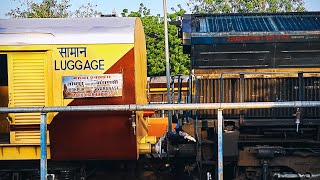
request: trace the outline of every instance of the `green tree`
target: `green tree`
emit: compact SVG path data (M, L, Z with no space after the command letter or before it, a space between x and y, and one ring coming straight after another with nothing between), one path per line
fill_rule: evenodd
M73 12L69 10L71 6L70 0L63 0L59 1L55 0L41 0L43 1L38 3L31 0L17 0L21 5L15 9L11 9L10 11L6 13L6 16L10 16L12 18L56 18L79 17L90 17L94 16L98 13L96 9L96 5L90 3L84 4L74 11Z
M234 13L238 12L243 13L272 12L300 12L305 11L304 4L304 0L189 0L188 5L192 13Z
M140 17L143 24L146 37L147 58L148 64L148 76L165 75L165 51L164 22L164 18L159 15L154 16L150 14L150 10L141 3L138 11L129 13L128 9L124 9L121 14L122 16L135 17ZM190 60L187 55L183 54L182 49L181 43L181 39L178 38L177 27L169 24L168 27L169 49L170 57L170 68L171 74L188 74L190 67ZM168 15L168 20L175 20L177 16L179 16L185 13L185 10L182 9L180 5L178 10L172 9L174 12Z

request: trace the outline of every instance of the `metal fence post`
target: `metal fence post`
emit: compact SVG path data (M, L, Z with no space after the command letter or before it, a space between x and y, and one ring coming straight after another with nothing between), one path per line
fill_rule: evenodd
M223 113L222 115L223 110L222 109L218 109L218 180L223 180Z
M43 180L47 180L47 113L41 113L40 120L40 143L41 147L40 160L40 179Z

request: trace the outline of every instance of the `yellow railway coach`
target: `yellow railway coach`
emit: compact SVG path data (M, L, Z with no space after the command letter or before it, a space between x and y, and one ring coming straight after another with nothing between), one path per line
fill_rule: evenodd
M127 18L111 17L109 18L74 19L14 19L0 20L0 103L2 107L25 107L99 105L142 104L147 103L146 86L146 55L144 31L139 18ZM73 113L48 113L48 158L54 160L124 160L137 159L140 153L147 153L151 151L151 144L155 143L155 138L146 136L148 124L142 112L85 112ZM40 134L39 127L40 113L23 113L21 114L1 114L0 119L0 160L24 160L39 159L40 153Z

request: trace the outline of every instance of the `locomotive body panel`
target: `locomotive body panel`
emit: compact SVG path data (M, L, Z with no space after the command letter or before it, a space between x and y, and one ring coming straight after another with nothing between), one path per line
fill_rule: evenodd
M201 14L183 15L181 31L184 54L190 54L192 71L197 78L193 81L192 94L195 98L194 103L231 103L264 102L320 101L319 89L320 73L319 63L320 53L320 12L295 12L293 13L257 13ZM319 163L311 163L313 167L305 165L312 161L319 162L320 120L319 107L306 108L234 109L223 110L223 142L224 170L227 179L279 179L292 177L303 178L306 173L310 173L310 177L316 178L319 171ZM199 110L192 117L203 124L214 124L203 128L198 132L207 132L208 136L199 137L201 148L197 152L197 162L210 162L215 165L219 162L216 156L218 152L217 148L206 149L206 142L218 145L217 116L217 110ZM184 130L194 123L183 124ZM204 172L208 170L202 166Z

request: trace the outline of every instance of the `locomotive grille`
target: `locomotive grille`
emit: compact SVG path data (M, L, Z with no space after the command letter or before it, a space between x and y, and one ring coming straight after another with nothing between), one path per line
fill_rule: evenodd
M304 77L299 86L299 77L288 77L284 78L244 78L243 95L243 102L279 102L303 100L308 101L320 101L320 77ZM206 78L201 78L199 81L199 93L200 103L217 103L221 102L220 97L220 79ZM291 118L295 118L296 109L292 108L282 108L280 109L249 109L243 110L244 118L274 119ZM240 82L240 78L224 78L223 81L222 99L224 103L241 102ZM315 118L320 116L320 108L304 108L301 113L303 118ZM224 117L226 118L239 119L240 115L240 110L224 110ZM202 118L216 118L216 110L201 110L199 114L200 114ZM299 93L301 93L301 97L299 97ZM302 89L299 89L301 85Z

